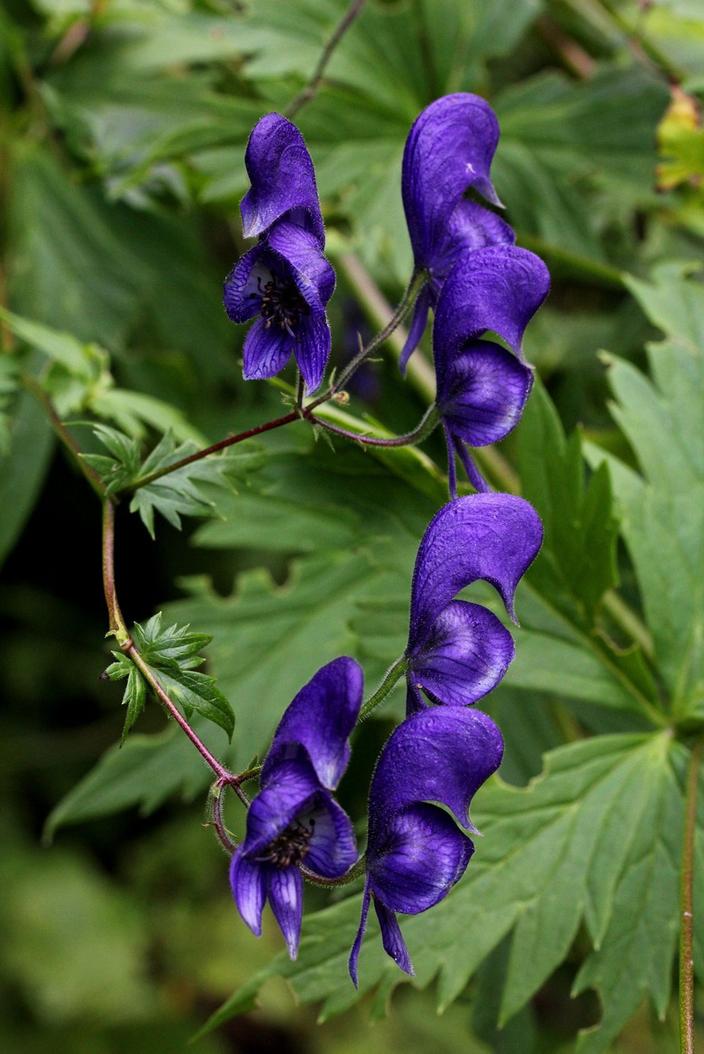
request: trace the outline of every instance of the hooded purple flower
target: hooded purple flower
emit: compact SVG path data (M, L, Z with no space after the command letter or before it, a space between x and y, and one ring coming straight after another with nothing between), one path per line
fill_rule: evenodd
M433 345L437 384L436 403L443 422L448 451L448 465L451 494L457 494L454 467L455 452L459 456L474 487L479 490L488 489L464 446L482 446L502 440L519 422L533 383L533 370L522 361L521 342L525 328L546 297L549 289L549 272L541 259L529 251L513 246L493 246L462 255L448 275L438 299L433 332ZM486 330L492 330L505 340L515 354L494 342L478 339Z
M435 304L445 278L460 255L489 245L514 243L516 237L508 224L491 211L463 196L471 189L494 205L501 206L490 178L490 168L499 138L499 125L493 110L483 98L469 93L456 93L437 99L421 113L411 128L404 151L402 181L403 200L416 269L428 271L428 283L418 297L408 339L401 358L402 370L421 338L426 325L429 308Z
M513 602L517 585L539 551L542 541L542 523L530 504L518 496L491 493L471 495L450 501L439 511L428 526L418 550L412 582L409 638L407 649L407 713L425 708L421 691L434 703L443 703L456 708L472 704L499 684L515 654L512 637L496 616L482 605L454 599L457 593L474 582L485 579L497 590L510 617L515 621Z
M321 381L330 352L331 338L325 309L335 287L335 272L324 256L324 232L312 163L301 134L295 126L278 114L268 114L259 121L251 133L245 159L252 186L241 202L244 236L260 235L260 242L242 256L225 281L224 304L231 321L242 323L259 316L245 338L243 353L243 374L246 379L264 379L279 373L293 353L309 393L316 390Z
M326 878L336 878L345 873L358 857L351 821L332 797L350 757L348 738L356 722L362 700L363 680L361 668L352 658L341 657L322 667L292 701L280 721L261 771L260 793L253 800L247 814L246 838L231 857L230 878L234 900L243 919L254 933L260 936L262 912L267 898L287 944L290 956L296 958L301 928L303 891L299 864Z
M471 840L437 803L447 806L462 826L474 832L469 816L469 805L474 794L500 764L504 747L500 731L490 718L481 712L440 707L415 714L398 726L385 745L374 772L370 790L366 881L359 929L350 954L349 969L353 981L357 986L357 964L371 900L374 904L385 950L407 974L414 971L395 913L419 914L441 901L462 876L475 849Z

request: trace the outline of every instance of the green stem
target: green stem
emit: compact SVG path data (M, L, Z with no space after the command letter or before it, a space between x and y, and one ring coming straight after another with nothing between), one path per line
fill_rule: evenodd
M679 954L679 998L680 1054L694 1054L694 1021L695 1011L694 988L693 933L694 927L693 910L694 866L699 769L704 749L704 739L699 739L693 747L688 770L685 809L684 837L680 873L680 931Z
M405 673L408 668L408 660L405 655L395 661L386 673L382 682L376 691L363 705L358 719L360 723L367 719L370 715L384 700L389 694L395 685Z
M330 888L345 885L356 879L364 873L366 866L366 856L362 855L343 875L338 878L326 878L311 871L303 865L299 865L299 869L304 878L312 884L324 888Z

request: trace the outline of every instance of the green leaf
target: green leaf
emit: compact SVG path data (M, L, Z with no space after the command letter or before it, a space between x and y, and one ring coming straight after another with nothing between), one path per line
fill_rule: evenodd
M521 619L524 631L518 634L517 660L509 670L509 683L548 690L607 707L640 710L658 721L658 692L637 646L625 651L615 645L602 624L601 606L604 595L617 584L616 551L618 524L612 505L610 478L606 466L602 466L587 479L578 432L567 439L553 404L538 379L516 435L518 459L523 495L533 503L544 523L544 544L526 579L533 597Z
M699 570L704 564L704 436L700 427L704 414L704 355L701 319L704 308L704 286L685 269L668 266L655 271L652 283L631 281L632 288L653 321L673 336L664 342L647 346L652 380L626 362L608 356L610 384L617 400L611 410L636 455L642 475L621 467L616 459L609 458L622 518L622 529L636 572L648 625L653 635L656 663L668 691L675 715L682 719L697 714L704 684L704 582ZM595 460L604 460L596 451Z
M246 453L229 450L186 465L134 490L129 509L138 513L150 535L155 537L154 516L157 511L173 526L180 530L182 515L203 517L219 515L219 506L225 495L233 492L235 480L258 464L258 455L251 450ZM131 487L144 477L165 468L198 451L199 446L188 439L178 445L168 431L145 459L141 460L139 444L135 439L107 426L97 425L94 429L95 435L109 451L111 455L82 454L83 458L97 471L111 493Z
M525 788L513 788L496 779L477 796L476 815L486 837L480 841L466 878L431 912L401 920L416 971L415 984L422 987L437 978L440 1010L457 998L486 955L510 933L511 939L506 986L503 992L501 1018L504 1023L522 1008L566 956L581 924L585 926L593 947L575 987L597 986L603 1006L602 1027L580 1036L579 1050L593 1054L603 1051L647 994L662 1015L669 996L677 927L678 873L683 805L677 774L685 751L664 734L599 736L548 753L544 773ZM376 1007L405 978L383 952L377 928L371 923L360 960L360 990L356 993L347 976L346 962L359 918L360 898L356 896L305 918L299 958L293 963L283 953L242 988L208 1021L207 1029L251 1008L263 983L272 975L286 976L298 1000L322 1004L321 1019L340 1012L376 986ZM458 941L458 934L471 934L471 939Z
M143 677L127 656L119 652L112 652L115 662L106 669L105 674L110 680L119 680L126 679L127 683L123 694L122 705L128 707L121 737L121 744L124 744L128 734L143 710L147 699L147 685Z
M53 448L53 436L42 407L30 392L19 392L6 421L10 439L6 450L0 457L0 507L4 510L0 520L0 563L11 550L33 508L48 469Z
M205 660L197 654L211 639L207 635L192 633L189 626L172 625L162 630L160 612L143 625L137 624L133 627L133 639L144 660L154 672L165 691L182 709L189 719L194 711L222 728L231 740L235 724L233 711L228 700L216 686L215 678L195 670Z
M55 807L47 819L44 832L45 841L50 841L61 827L84 822L137 806L143 816L150 814L170 797L179 794L183 800L190 801L206 787L211 774L189 740L177 728L169 727L163 733L150 735L133 733L124 744L111 747L98 762ZM218 757L223 757L226 740L222 732L215 737L210 723L196 716L191 724Z

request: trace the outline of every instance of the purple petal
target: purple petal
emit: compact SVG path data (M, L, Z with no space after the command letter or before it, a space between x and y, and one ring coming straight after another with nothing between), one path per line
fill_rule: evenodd
M356 936L352 946L348 962L348 969L355 988L358 988L358 960L362 942L366 928L371 896L369 885L369 880L365 885L362 902L360 921Z
M413 653L425 640L435 619L460 590L478 580L486 580L497 589L510 615L514 619L513 600L518 582L538 553L542 540L542 524L536 512L528 502L517 496L491 493L471 495L453 500L440 509L427 528L418 550L412 583L409 652Z
M261 304L261 295L260 286L264 286L272 277L271 268L266 259L266 247L260 244L252 248L241 257L228 276L224 285L224 304L229 318L236 323L244 323L259 312Z
M411 657L411 665L407 675L410 686L415 689L422 688L434 702L457 706L471 705L492 690L502 679L514 656L514 644L510 634L495 615L482 606L461 601L451 601L435 621L428 637L420 650Z
M266 243L267 249L290 275L307 304L313 309L322 310L332 295L335 285L335 271L323 254L320 246L315 237L305 230L290 222L279 222L269 232Z
M257 319L247 333L243 347L243 376L245 380L265 379L276 375L285 367L295 346L295 339L275 324L268 324L264 319Z
M409 914L421 913L439 902L464 873L474 850L473 843L456 825L452 818L435 805L419 804L400 811L391 818L381 837L370 848L367 855L370 886L377 902L381 902L389 909Z
M348 763L350 752L348 738L355 725L362 701L363 685L363 673L358 663L353 658L341 657L323 666L299 692L284 713L275 733L270 751L263 765L262 778L265 784L281 756L300 746L306 750L320 783L329 789L336 787Z
M471 828L468 811L472 796L498 767L502 759L503 743L499 729L488 716L479 711L462 707L442 706L428 708L412 715L396 728L384 746L372 779L369 801L369 841L367 853L369 859L377 857L383 849L391 817L407 807L424 802L442 802L452 811L462 825Z
M499 138L499 126L494 112L484 99L470 93L455 93L436 100L421 113L410 130L404 151L402 185L403 202L417 266L431 267L435 250L445 239L450 217L467 189L473 188L493 203L499 203L488 173Z
M454 435L453 440L454 448L464 468L469 481L476 491L483 493L489 493L491 489L479 471L463 440Z
M493 212L472 201L462 199L458 203L449 220L444 238L434 247L432 265L434 300L436 301L443 284L453 266L467 253L493 245L513 245L515 241L515 233L508 223Z
M407 677L406 716L409 716L410 714L424 710L427 706L411 674L410 673Z
M399 363L401 374L405 375L408 360L422 338L427 322L432 295L430 286L426 284L421 291L416 301L411 324L406 341L402 350Z
M496 332L518 353L526 326L544 300L549 290L549 273L542 260L527 250L509 245L496 245L463 255L450 272L441 290L436 310L433 337L434 353L438 372L469 343L489 330Z
M275 764L262 771L262 790L253 800L247 812L246 837L242 848L246 855L251 859L264 852L267 846L303 813L313 808L320 791L320 785L307 757L301 749L293 747L293 752L297 752L297 756L291 757L280 756Z
M331 334L326 315L320 312L314 312L302 321L296 333L296 340L293 348L296 362L305 383L306 394L311 395L316 391L322 380L331 349Z
M403 971L412 976L414 971L410 957L397 920L393 912L387 909L381 901L374 897L374 905L381 931L383 947L387 953Z
M437 370L438 386L437 405L452 433L474 446L483 446L501 440L518 424L533 384L533 371L508 351L495 343L479 341L442 364Z
M249 860L243 855L243 849L240 845L232 856L230 867L230 884L237 908L242 918L255 935L261 936L261 922L266 893L265 888L265 880L266 866Z
M321 793L317 806L312 812L301 819L302 824L312 827L313 832L308 851L304 859L305 866L320 876L328 878L337 878L344 874L357 860L357 846L353 828L350 819L341 807L331 798Z
M245 162L252 186L240 204L244 237L254 237L263 233L284 215L298 224L308 226L321 246L324 242L324 228L319 204L313 165L301 133L292 123L278 113L270 113L261 118L252 130L245 154Z
M272 910L286 942L291 960L296 958L300 939L303 904L303 879L297 867L271 868L268 873L267 886L267 893Z

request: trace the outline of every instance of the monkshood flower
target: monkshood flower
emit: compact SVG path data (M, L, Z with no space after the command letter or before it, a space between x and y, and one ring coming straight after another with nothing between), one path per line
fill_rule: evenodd
M350 750L348 739L357 719L362 700L363 676L359 665L351 658L341 657L321 668L296 696L283 715L262 768L259 794L253 799L247 814L246 838L233 855L229 874L235 903L244 921L257 936L261 933L262 912L267 899L288 946L289 954L295 959L300 937L303 895L300 865L325 878L340 878L358 858L351 821L331 796L349 762Z
M252 131L245 158L252 185L241 204L244 235L261 237L259 243L242 256L224 282L224 303L228 315L234 323L243 323L258 316L246 335L243 350L243 373L245 380L270 378L282 370L293 354L309 393L315 391L320 384L330 352L331 337L325 309L335 287L335 272L323 255L324 233L312 162L299 130L279 114L270 114L262 118Z
M404 151L402 179L402 195L416 269L427 271L428 281L417 300L408 338L401 360L402 370L421 338L426 325L429 308L435 305L443 282L460 254L494 244L512 244L516 238L510 226L492 211L463 197L470 188L492 204L501 205L490 178L490 168L499 138L499 125L493 110L483 98L469 93L455 93L436 100L421 113L411 128Z
M500 765L503 749L502 735L492 720L482 712L448 708L437 708L412 715L396 728L384 747L374 773L370 789L366 880L360 923L349 961L349 971L355 986L358 982L358 957L372 900L378 917L384 948L405 973L414 971L395 913L418 914L440 902L464 873L474 850L472 841L439 804L445 805L465 829L476 832L468 816L472 796Z
M488 489L465 446L479 447L502 440L519 422L533 383L533 370L522 360L521 343L525 328L549 292L549 272L541 259L530 251L512 246L493 246L462 255L449 273L438 298L433 331L433 349L437 383L436 404L443 423L448 451L448 472L452 496L456 495L455 454L459 456L474 487L479 490ZM512 352L492 341L478 339L486 330L492 330L505 340Z
M514 495L481 493L453 500L440 509L428 526L419 547L412 580L409 637L406 653L407 713L425 709L421 690L431 702L457 707L469 706L493 689L501 681L514 656L513 638L496 616L482 605L454 599L459 591L481 579L495 587L511 619L515 620L514 598L517 585L539 551L542 541L542 525L539 517L528 501Z

